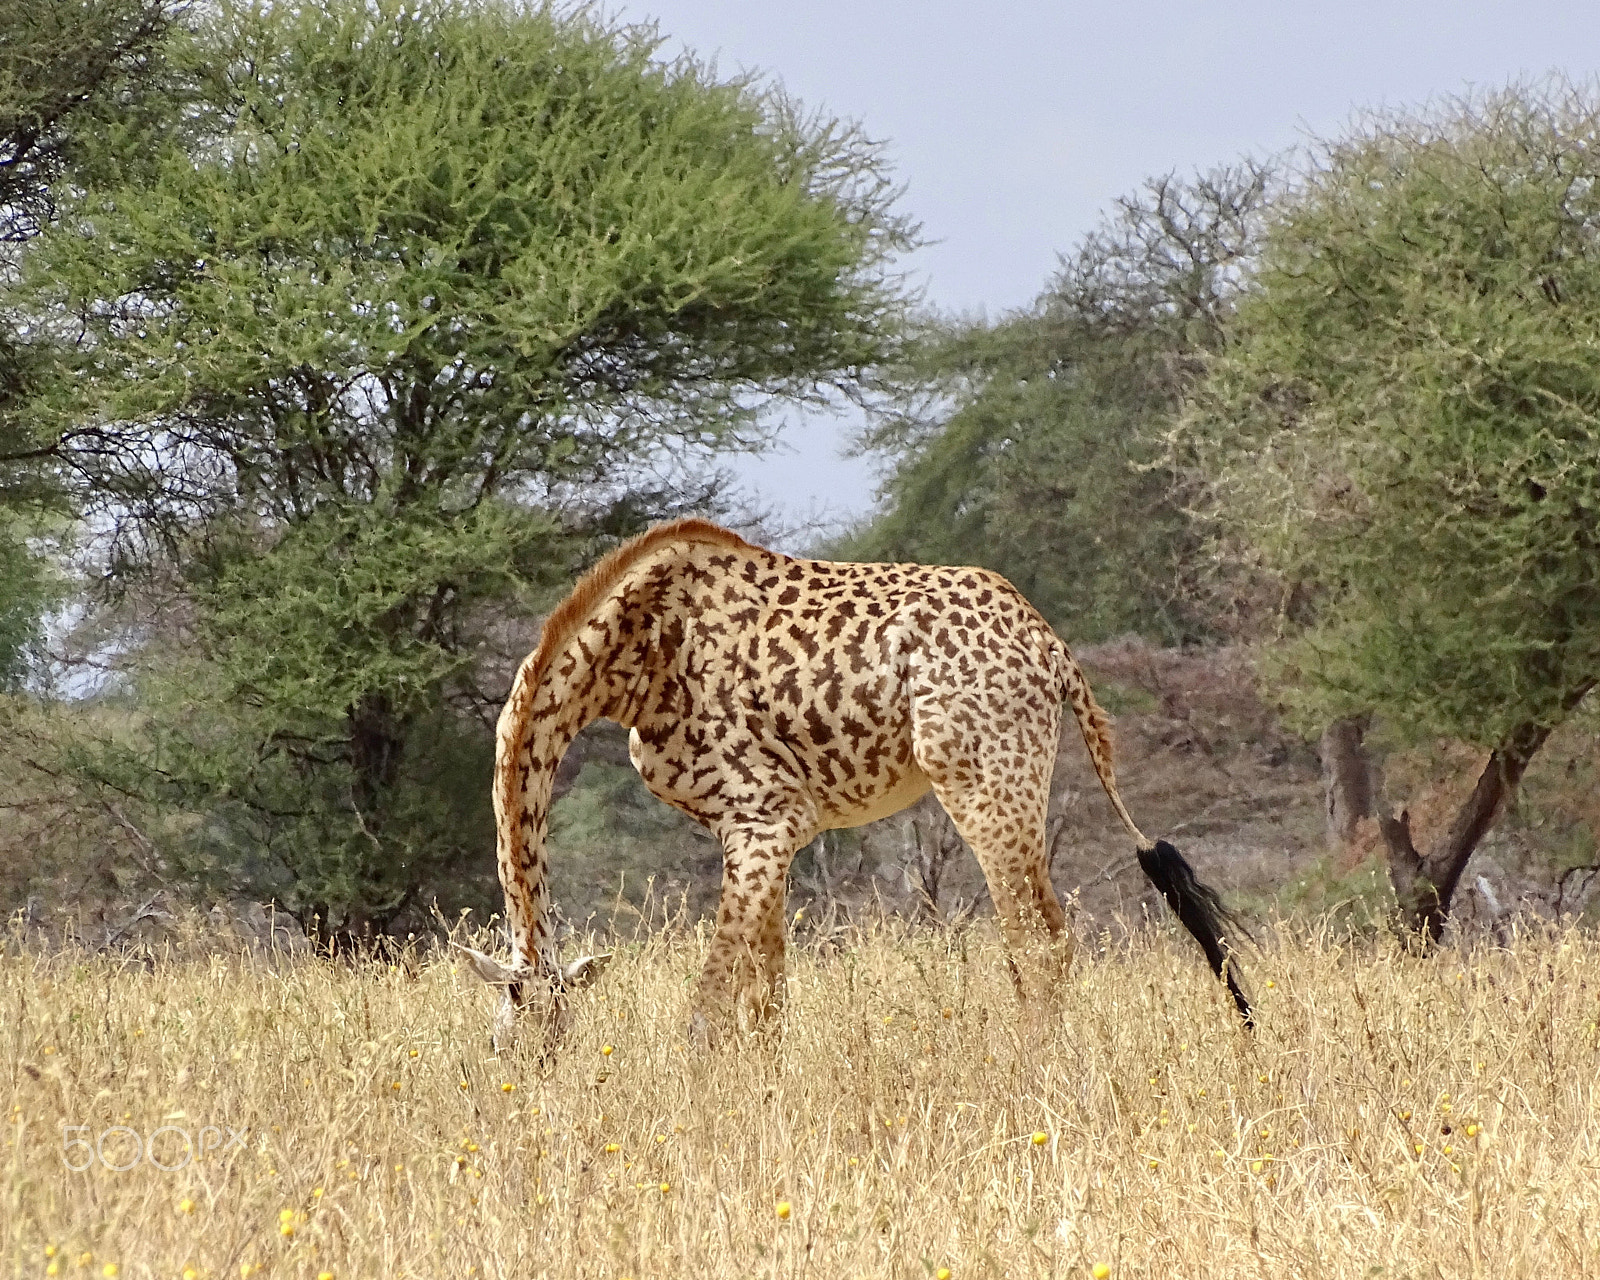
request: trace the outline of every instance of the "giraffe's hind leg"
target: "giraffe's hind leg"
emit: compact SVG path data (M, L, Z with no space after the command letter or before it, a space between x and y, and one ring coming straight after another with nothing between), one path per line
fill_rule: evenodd
M950 703L923 708L916 719L914 747L918 764L932 780L935 794L976 856L985 874L1019 994L1025 1003L1043 1012L1053 1005L1059 983L1071 963L1072 945L1064 912L1047 872L1046 821L1060 710L1052 705L1032 715L995 714L1014 709L990 707L981 693Z
M1048 874L1044 834L1044 805L1022 805L987 794L982 787L936 786L936 794L981 864L994 903L1014 981L1023 1003L1044 1009L1054 1003L1059 983L1070 966L1073 950L1064 912Z

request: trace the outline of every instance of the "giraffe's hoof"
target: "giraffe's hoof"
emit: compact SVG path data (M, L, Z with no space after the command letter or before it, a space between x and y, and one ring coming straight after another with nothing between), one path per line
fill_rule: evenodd
M691 1016L688 1029L688 1040L695 1049L703 1052L713 1050L719 1047L723 1041L723 1028L702 1010L696 1010Z
M515 1030L509 1028L501 1029L497 1027L490 1035L490 1049L492 1055L506 1055L515 1050L519 1041Z

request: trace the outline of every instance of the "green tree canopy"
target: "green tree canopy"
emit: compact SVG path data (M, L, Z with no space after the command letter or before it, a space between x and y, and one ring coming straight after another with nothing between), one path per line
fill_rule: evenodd
M26 5L8 5L0 29L0 239L11 242L28 239L51 221L54 186L75 154L75 138L106 116L138 108L158 75L159 45L177 5L171 0L36 0Z
M884 512L850 547L862 557L984 564L1009 577L1060 628L1079 638L1098 639L1133 629L1171 643L1205 630L1195 582L1198 543L1184 510L1183 471L1161 463L1160 438L1200 367L1199 356L1219 346L1244 255L1250 248L1268 183L1265 170L1246 165L1185 181L1164 177L1119 202L1112 216L1079 246L1032 308L995 323L939 323L902 373L892 409L862 443L895 459Z
M1321 151L1299 185L1275 206L1259 264L1238 315L1236 341L1217 362L1198 402L1186 443L1200 450L1223 526L1281 579L1308 616L1284 659L1309 723L1371 710L1408 735L1449 735L1494 751L1490 772L1454 830L1459 866L1540 743L1600 676L1600 240L1600 101L1593 91L1520 88L1443 104L1418 115L1381 115ZM1441 860L1428 874L1447 905L1451 886Z
M684 458L754 440L763 402L852 384L893 349L900 295L890 258L909 241L874 144L750 81L720 82L693 60L661 61L654 31L492 0L322 0L302 5L224 4L198 18L184 53L195 79L182 119L110 130L84 168L94 174L28 258L35 304L72 318L81 335L44 404L81 503L111 534L113 580L160 579L178 590L184 657L204 662L172 696L161 768L228 798L298 886L297 900L340 915L339 902L389 908L419 884L418 859L487 858L482 823L468 831L458 814L419 826L409 794L439 744L444 705L466 687L487 627L506 608L566 579L585 552L572 535L629 532L650 516L705 502L716 486ZM226 707L235 751L196 727ZM456 809L487 810L478 787Z
M142 111L161 80L159 49L173 7L168 0L37 0L25 5L8 5L0 22L0 689L14 687L26 672L27 656L51 592L50 573L27 543L38 530L41 513L57 506L60 496L47 465L55 439L36 423L29 397L40 376L39 366L55 355L50 343L27 343L23 337L36 320L14 294L21 246L51 222L55 188L84 135L91 134L112 114Z

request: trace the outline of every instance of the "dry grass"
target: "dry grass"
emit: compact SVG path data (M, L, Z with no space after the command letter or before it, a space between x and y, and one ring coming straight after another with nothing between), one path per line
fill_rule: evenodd
M628 949L596 988L582 995L564 1052L547 1075L531 1060L488 1056L491 993L444 957L402 967L223 957L137 965L70 954L0 959L0 1034L10 1098L0 1243L17 1275L151 1276L519 1277L852 1276L1088 1276L1103 1262L1114 1277L1600 1276L1600 942L1579 933L1522 936L1514 948L1409 960L1383 943L1346 944L1280 929L1251 965L1262 1029L1243 1033L1189 943L1159 934L1080 956L1046 1043L1023 1041L1008 980L989 930L914 934L885 926L826 958L796 949L782 1040L706 1056L685 1051L682 1034L704 937L662 934ZM248 1128L247 1143L173 1171L64 1168L63 1125L153 1133L160 1125ZM175 1165L182 1143L168 1130L157 1155ZM106 1142L108 1160L126 1161L126 1133Z

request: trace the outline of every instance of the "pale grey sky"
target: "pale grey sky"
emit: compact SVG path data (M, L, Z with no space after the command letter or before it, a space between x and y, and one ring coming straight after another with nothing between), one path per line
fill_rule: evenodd
M1559 71L1583 80L1600 71L1600 5L1591 0L1406 0L1306 3L1295 0L1140 0L1095 4L995 0L982 4L889 0L628 0L615 11L628 20L655 19L670 43L716 59L724 73L753 68L777 78L806 105L858 120L886 143L906 190L903 205L933 242L908 262L932 303L943 309L994 315L1030 302L1067 252L1117 196L1155 173L1199 168L1285 149L1309 135L1335 134L1361 107L1414 105L1434 96ZM817 510L839 517L868 509L874 480L868 464L838 457L850 422L812 419L785 427L785 449L737 468L751 489L795 518Z

